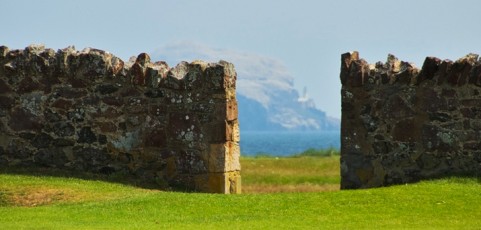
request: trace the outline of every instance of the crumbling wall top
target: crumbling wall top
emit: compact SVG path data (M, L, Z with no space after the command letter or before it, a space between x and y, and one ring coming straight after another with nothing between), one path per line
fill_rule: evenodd
M359 53L355 51L353 52L345 53L341 55L341 84L348 86L355 87L389 84L401 83L415 86L421 84L426 80L432 80L437 84L441 84L445 82L454 85L460 86L466 84L470 84L481 85L481 78L477 72L481 65L481 61L479 55L470 53L454 62L448 59L444 60L434 57L427 57L425 60L421 69L417 68L415 64L399 60L398 58L391 54L388 55L386 62L378 62L371 64L364 60L359 58ZM460 76L453 74L449 74L453 68L457 72L468 71L475 68L476 71L465 78L460 78Z

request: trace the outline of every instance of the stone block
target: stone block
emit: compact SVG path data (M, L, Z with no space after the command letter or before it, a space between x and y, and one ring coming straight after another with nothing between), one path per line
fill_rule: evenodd
M186 174L199 174L209 172L207 163L202 159L202 155L200 151L194 150L188 150L184 151L180 151L178 152L176 157L177 157L176 167L179 172L179 173Z
M104 133L115 133L117 130L117 126L112 122L97 122L96 125L101 132Z
M240 147L239 143L233 142L228 142L229 150L227 167L228 171L239 171L241 170L240 159Z
M119 90L119 86L114 84L101 84L96 87L96 92L100 93L101 95L105 95L114 93L118 91Z
M236 92L235 88L230 88L225 90L226 94L225 96L227 100L236 100Z
M9 125L12 130L17 131L27 130L36 131L40 131L43 127L42 121L40 120L34 115L20 108L17 108L11 112L11 118L9 122Z
M228 100L226 106L227 107L226 110L227 110L226 117L227 121L230 121L237 120L238 116L238 108L237 101L233 100Z
M241 179L240 172L236 171L237 172L217 173L210 173L206 175L201 175L197 176L195 180L196 186L200 190L206 192L216 193L229 194L241 194Z
M144 145L147 147L156 147L163 148L167 146L167 136L165 131L164 128L160 127L154 127L151 132L145 136L144 141Z
M408 142L414 142L420 138L421 134L421 128L423 124L415 119L404 119L406 120L401 120L394 125L392 133L393 140L397 141Z
M77 133L78 138L77 142L80 143L88 143L90 144L96 142L97 140L96 134L91 130L91 127L82 127Z
M424 62L423 65L422 69L418 76L418 83L423 82L421 81L432 79L437 71L438 71L441 60L437 58L433 57L427 57Z
M10 93L11 91L11 87L7 84L1 79L0 80L0 94L6 93Z
M238 120L237 120L233 122L232 127L232 139L230 139L234 142L238 142L236 143L240 142L240 131L239 124Z
M119 107L123 105L124 103L122 98L114 96L109 96L102 98L102 102L106 104L107 105Z
M240 147L238 143L232 142L228 142L221 144L211 144L209 153L208 162L208 168L209 172L221 172L236 171L240 171L241 166L240 165Z
M66 86L65 87L61 87L56 89L54 93L60 97L62 97L68 99L77 99L83 97L84 97L89 93L84 89L76 89Z
M224 121L217 121L209 125L208 130L208 134L210 137L210 142L213 143L221 143L230 140L232 136L232 128L228 125L227 121L223 120Z
M8 109L12 108L15 104L15 99L11 97L5 96L0 96L0 108L4 108Z

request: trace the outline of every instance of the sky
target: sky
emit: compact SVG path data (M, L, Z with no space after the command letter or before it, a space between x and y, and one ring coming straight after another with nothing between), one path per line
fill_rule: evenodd
M22 49L30 44L44 44L50 48L58 49L73 45L79 50L89 46L106 50L125 60L142 52L150 53L162 47L181 42L200 44L211 48L256 54L277 60L284 65L294 80L295 87L301 92L305 86L319 109L334 117L341 117L341 108L339 72L341 54L355 50L360 51L360 56L369 62L385 61L388 54L392 53L402 60L413 62L420 68L426 56L455 60L469 53L481 53L481 32L479 28L481 1L471 0L405 0L401 1L379 0L345 0L341 1L305 0L242 0L143 0L128 1L122 0L111 1L90 0L78 1L56 0L0 0L2 10L0 24L0 44L13 49Z

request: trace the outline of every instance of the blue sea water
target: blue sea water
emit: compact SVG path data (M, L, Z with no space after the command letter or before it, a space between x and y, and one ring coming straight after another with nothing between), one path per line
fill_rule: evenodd
M303 132L299 131L293 132L249 132L250 131L243 132L241 131L241 138L240 142L241 154L247 156L257 155L261 153L276 156L288 156L300 153L310 148L320 149L324 149L332 147L338 149L340 148L340 131L327 131L319 132L307 131Z

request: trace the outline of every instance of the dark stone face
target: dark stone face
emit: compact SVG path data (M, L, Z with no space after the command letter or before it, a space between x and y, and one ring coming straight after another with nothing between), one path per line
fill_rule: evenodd
M39 165L46 166L50 166L63 167L63 166L67 160L66 156L62 149L60 148L50 148L46 149L42 149L37 152L34 156L34 162Z
M0 96L0 108L10 109L11 108L15 105L15 101L14 98L7 96Z
M59 138L54 140L54 145L58 147L64 147L73 146L75 143L75 141L71 139Z
M162 148L167 146L167 136L166 131L162 128L157 128L153 130L152 131L152 132L147 135L145 139L145 146L148 147L157 147Z
M20 108L16 108L11 112L10 117L9 126L12 130L17 131L27 131L25 130L34 131L40 131L43 127L42 121L36 116L25 110Z
M421 72L418 77L419 77L419 81L422 81L428 79L428 80L433 78L436 72L438 71L441 60L437 58L431 57L427 57L424 62Z
M87 92L81 89L76 89L69 87L62 87L57 89L56 88L55 94L56 96L61 97L67 99L76 99L81 98L87 95Z
M177 167L181 173L194 174L204 173L207 172L206 165L205 165L203 160L199 157L200 154L193 151L183 151L179 153L178 153L176 164Z
M5 153L9 158L26 160L26 159L31 157L33 153L34 152L25 146L27 146L26 142L22 141L18 139L11 139L5 149Z
M113 84L100 84L102 85L98 85L96 89L101 95L111 94L117 92L119 89L119 87Z
M5 81L0 79L0 92L7 93L8 93L12 92L12 88L6 83L5 82Z
M91 127L82 127L78 133L77 132L78 138L78 143L93 143L97 141L97 137L96 137L95 133L92 132Z
M53 132L59 137L66 137L74 135L75 131L75 129L70 123L64 122L63 121L61 122L54 123L53 128Z
M32 146L33 146L39 149L46 148L50 147L53 141L53 138L47 134L45 133L42 133L35 135L31 142Z
M369 179L373 176L374 172L374 168L370 160L358 152L349 152L348 154L344 154L341 160L341 164L342 180L345 182L341 184L341 188L345 189L349 189L361 187L363 184L367 183Z
M40 84L29 77L26 77L20 82L17 90L17 93L23 94L33 92L31 91L39 90L40 88Z
M49 122L57 122L61 120L62 118L59 114L49 109L46 109L44 112L44 116L46 121Z
M407 119L405 120L401 120L394 125L392 133L392 137L394 141L407 142L416 142L420 137L419 130L421 125L420 122L414 119Z
M107 144L107 136L102 134L101 133L98 137L98 140L99 144L103 145L106 144Z
M35 45L22 50L10 50L6 47L0 46L0 120L0 166L49 167L104 174L125 173L141 181L158 182L165 185L183 182L185 187L210 192L237 192L239 168L228 168L226 164L239 165L235 160L225 158L226 154L240 154L229 148L215 149L215 155L224 156L213 160L210 146L237 146L238 140L238 112L235 90L236 73L232 64L226 62L208 63L197 61L191 63L183 62L171 69L165 62L152 63L150 57L144 53L139 55L136 60L126 63L109 53L101 50L89 48L77 52L72 46L58 51ZM213 162L225 171L211 171Z
M151 89L144 93L144 95L150 98L160 98L165 97L165 92L163 90L159 90Z
M3 167L8 165L8 161L6 153L2 146L0 146L0 166L4 166Z
M115 133L117 131L117 127L114 123L110 122L100 122L96 123L96 125L101 132L104 133Z
M136 63L132 66L131 70L132 80L135 83L133 84L141 85L145 85L146 77L145 72L145 68L140 65L142 64Z
M455 62L441 60L431 57L426 58L422 69L418 70L409 64L390 56L385 64L369 65L356 55L343 54L341 63L342 101L341 163L341 188L362 188L417 181L421 179L460 173L471 174L479 172L481 161L475 157L480 147L479 140L481 124L481 98L478 83L481 66L477 55L468 55ZM365 68L370 68L366 76Z

